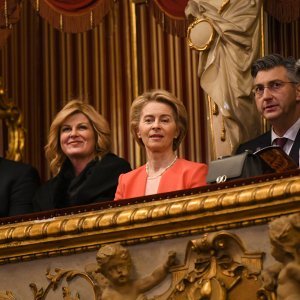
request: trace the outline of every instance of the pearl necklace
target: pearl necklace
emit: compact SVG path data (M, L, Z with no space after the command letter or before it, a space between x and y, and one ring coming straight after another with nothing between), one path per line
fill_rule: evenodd
M177 156L175 156L174 160L158 174L153 176L149 176L149 162L146 163L146 168L147 178L148 180L155 179L161 176L176 162L177 158Z

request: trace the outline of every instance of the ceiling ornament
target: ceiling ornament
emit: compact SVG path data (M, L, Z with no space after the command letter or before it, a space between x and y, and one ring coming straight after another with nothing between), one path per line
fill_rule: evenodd
M31 0L33 6L40 16L49 22L52 26L61 31L66 32L73 33L77 33L87 31L92 29L98 25L102 21L103 17L107 14L115 1L116 0Z

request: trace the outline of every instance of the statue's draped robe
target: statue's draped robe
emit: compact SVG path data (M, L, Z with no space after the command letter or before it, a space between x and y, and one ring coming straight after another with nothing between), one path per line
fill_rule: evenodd
M201 85L204 90L218 106L224 118L226 131L230 141L231 151L241 142L256 136L260 133L260 117L256 110L255 103L251 95L252 84L252 79L250 71L252 62L258 57L260 45L260 24L259 19L261 4L261 0L231 0L225 7L223 11L219 14L219 9L205 1L195 0L190 0L185 11L187 15L192 15L200 19L209 19L213 27L216 34L214 40L209 49L200 53L198 74L200 78Z

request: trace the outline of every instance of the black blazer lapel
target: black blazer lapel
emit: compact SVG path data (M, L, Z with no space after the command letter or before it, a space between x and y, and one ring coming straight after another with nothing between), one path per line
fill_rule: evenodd
M296 163L299 167L299 155L300 139L300 129L299 129L295 140L290 152L289 155Z

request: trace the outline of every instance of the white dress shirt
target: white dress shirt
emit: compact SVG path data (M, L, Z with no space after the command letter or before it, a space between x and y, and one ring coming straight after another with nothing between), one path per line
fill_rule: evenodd
M285 133L282 137L287 138L287 141L283 148L283 149L285 152L285 153L289 154L295 141L297 134L300 128L300 118L298 118L298 119ZM277 138L282 138L276 134L273 130L273 128L272 127L271 132L272 145L274 145L274 140ZM299 150L299 167L300 165L300 148Z

